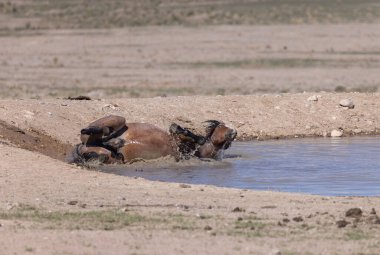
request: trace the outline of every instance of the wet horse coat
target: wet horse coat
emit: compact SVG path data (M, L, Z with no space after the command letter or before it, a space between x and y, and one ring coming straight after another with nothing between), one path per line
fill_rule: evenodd
M87 127L81 130L81 144L77 145L74 158L84 161L96 158L105 163L123 163L130 162L138 158L147 159L153 159L170 155L174 157L178 160L183 159L187 159L192 156L214 158L218 158L218 151L227 149L236 136L236 131L225 126L222 122L214 121L207 121L206 137L195 135L187 129L183 128L176 124L172 124L169 129L169 133L153 125L145 123L127 123L124 117L111 115L97 120L93 122Z

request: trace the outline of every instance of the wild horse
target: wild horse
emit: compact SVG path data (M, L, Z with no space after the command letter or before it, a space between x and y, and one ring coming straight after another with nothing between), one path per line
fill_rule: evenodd
M139 158L146 159L153 159L170 155L174 157L178 160L183 159L187 159L193 156L201 158L210 158L219 159L222 151L228 149L235 138L237 134L236 130L227 127L223 122L212 120L205 121L206 135L204 136L194 134L189 130L174 123L169 127L169 133L153 125L145 123L126 123L125 117L111 115L99 119L91 123L85 128L81 130L81 143L76 146L73 153L74 157L74 162L78 163L96 159L103 163L127 163Z

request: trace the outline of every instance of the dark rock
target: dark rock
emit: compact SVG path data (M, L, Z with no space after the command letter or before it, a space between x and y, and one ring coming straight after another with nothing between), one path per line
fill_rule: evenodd
M237 220L238 221L242 221L244 219L242 217L238 217Z
M66 99L73 100L93 100L91 98L87 96L84 96L80 95L82 96L70 97L70 96Z
M204 227L204 230L208 231L212 230L212 227L208 225Z
M73 201L69 201L68 204L70 205L74 205L78 204L78 201L76 200L71 200Z
M302 222L303 220L304 219L300 216L296 216L298 217L294 217L293 220L293 221L298 222Z
M191 188L191 185L185 184L179 184L179 187L184 188Z
M345 214L346 217L352 217L357 218L362 216L362 210L359 208L352 208L348 210L347 210Z
M233 212L244 212L245 210L239 207L235 207L232 211Z
M285 223L287 223L291 221L287 218L284 218L282 221Z
M347 226L349 224L351 224L345 220L340 220L336 222L337 227L339 228L343 228Z
M376 215L376 212L374 208L373 207L370 213L370 214L375 215Z

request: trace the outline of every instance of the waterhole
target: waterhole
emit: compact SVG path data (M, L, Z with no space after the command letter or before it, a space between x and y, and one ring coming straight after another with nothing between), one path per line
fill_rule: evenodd
M332 196L380 196L380 137L350 137L348 138L316 138L270 141L236 142L225 154L225 158L221 161L209 161L191 160L187 162L171 163L134 164L127 166L108 166L101 169L105 171L121 175L141 177L151 180L195 184L204 184L245 189L266 190L303 193Z

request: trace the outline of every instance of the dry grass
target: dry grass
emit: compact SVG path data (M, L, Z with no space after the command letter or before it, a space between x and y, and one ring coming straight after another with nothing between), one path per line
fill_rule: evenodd
M377 1L371 0L360 1L350 0L288 0L276 1L272 0L256 1L233 0L221 1L216 0L210 1L156 0L135 0L131 1L113 0L108 1L96 0L82 0L78 1L70 0L52 0L46 1L35 0L31 1L12 1L0 2L0 12L5 13L13 17L31 19L23 24L19 29L53 28L106 28L132 26L161 25L209 25L232 24L291 24L316 23L372 22L378 20L380 13L380 9ZM39 19L39 22L34 22L34 19ZM3 24L2 28L7 28Z

